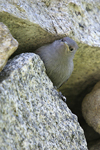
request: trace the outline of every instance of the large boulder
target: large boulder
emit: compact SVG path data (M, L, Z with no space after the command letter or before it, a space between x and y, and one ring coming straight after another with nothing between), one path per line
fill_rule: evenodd
M77 117L70 111L65 102L63 102L58 93L54 88L52 83L46 75L45 70L43 63L38 56L32 53L26 53L15 57L13 60L8 61L8 62L4 69L0 74L0 132L1 135L0 140L0 150L9 150L13 149L20 150L18 149L31 150L38 150L40 149L51 150L55 149L60 150L64 149L69 150L87 150L87 146L85 138L84 133L78 122Z

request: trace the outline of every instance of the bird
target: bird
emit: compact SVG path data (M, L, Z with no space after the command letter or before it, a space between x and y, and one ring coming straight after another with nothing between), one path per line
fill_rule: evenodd
M35 51L35 54L38 54L44 63L46 70L46 72L48 76L51 80L53 83L53 85L57 87L57 89L59 88L68 80L72 73L74 67L73 60L75 54L78 48L78 46L76 42L70 38L69 37L65 37L59 40L57 40L50 44L47 44L39 48Z

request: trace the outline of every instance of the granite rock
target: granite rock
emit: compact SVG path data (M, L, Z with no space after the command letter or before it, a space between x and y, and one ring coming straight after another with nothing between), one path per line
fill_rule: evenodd
M100 63L99 59L100 51L100 27L99 23L100 17L100 4L99 0L90 0L86 1L82 0L81 1L77 0L70 0L66 1L66 0L61 1L51 0L50 1L42 0L33 1L29 0L23 1L25 0L14 0L10 1L6 0L0 0L0 17L1 21L7 25L11 32L13 36L17 39L19 43L19 47L15 54L18 54L27 51L27 52L35 50L41 46L47 43L53 42L54 40L59 39L65 36L68 36L73 39L78 43L79 48L75 56L74 61L74 70L70 78L66 84L62 86L61 90L65 96L69 99L69 106L72 102L71 108L74 109L74 106L78 100L77 96L84 91L88 87L93 86L100 78L100 72L97 71L100 69Z
M31 43L32 33L33 35L33 40L37 39L38 37L39 39L44 36L44 40L43 38L41 42L37 40L37 43L33 43L34 47L38 42L43 44L46 40L47 42L53 39L48 40L47 38L49 34L52 38L52 35L59 36L69 35L74 38L78 41L90 45L100 46L99 40L100 32L99 23L100 17L100 13L99 8L100 10L100 5L99 0L94 0L96 1L90 0L86 1L82 0L81 1L75 0L67 0L69 1L64 0L60 1L53 0L36 0L38 1L33 0L33 1L29 0L23 1L25 0L14 0L10 1L6 0L1 0L0 7L0 15L2 16L1 20L3 20L6 24L11 25L9 28L13 30L17 28L19 29L18 33L16 35L19 39L19 37L26 39L26 44L29 40ZM28 31L25 33L26 37L27 38L24 37L24 33L23 31ZM23 28L22 32L20 33L22 26ZM38 31L37 36L35 36L37 31ZM9 19L8 20L7 15L9 15ZM32 31L32 29L37 29ZM17 22L14 21L17 19ZM40 30L40 34L39 36L39 32ZM52 33L51 35L48 33ZM23 42L20 43L24 44ZM16 34L16 29L15 32ZM35 33L33 32L36 31ZM31 36L28 35L30 34Z
M9 57L14 53L18 46L18 44L17 40L14 39L10 33L10 32L6 25L4 25L1 21L0 24L0 72L6 64Z
M28 150L40 150L38 149L51 150L55 149L60 150L64 149L73 150L71 149L78 150L87 150L87 146L85 138L84 133L78 122L77 118L70 110L67 106L65 102L63 102L58 93L54 88L52 83L45 73L45 69L43 63L38 56L32 53L24 53L11 60L9 60L3 71L0 74L0 132L0 150L10 150L12 149L17 150L21 149Z
M77 42L79 47L74 59L74 70L71 76L67 82L60 89L67 98L67 103L70 109L77 115L82 126L86 132L85 134L88 141L92 141L100 138L98 135L90 130L89 126L83 121L81 109L81 103L84 97L87 93L91 91L92 87L100 80L100 58L99 60L100 52L100 1L98 0L87 0L89 1L81 0L82 1L76 0L37 0L38 1L32 0L25 0L27 1L21 0L0 0L0 21L6 24L10 31L13 36L17 39L19 43L19 49L15 52L13 56L20 53L25 52L34 51L41 46L47 43L53 42L53 41L61 38L67 36L71 38ZM91 131L88 133L87 131Z

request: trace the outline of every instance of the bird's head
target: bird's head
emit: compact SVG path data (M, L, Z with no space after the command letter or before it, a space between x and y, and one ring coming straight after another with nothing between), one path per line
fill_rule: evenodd
M61 39L62 43L63 41L65 45L67 50L67 53L74 53L75 55L76 50L77 52L78 47L77 43L75 41L68 37L63 37L65 38Z

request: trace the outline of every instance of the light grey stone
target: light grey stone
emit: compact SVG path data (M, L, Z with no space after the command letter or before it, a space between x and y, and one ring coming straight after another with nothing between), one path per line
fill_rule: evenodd
M1 133L0 140L0 150L40 150L38 149L45 150L60 150L64 149L69 150L87 150L87 146L85 138L84 133L78 122L77 118L69 109L59 96L59 93L54 88L52 83L45 73L45 69L43 63L38 56L32 53L26 53L15 57L14 59L8 61L8 62L4 69L0 74L0 135Z
M25 0L0 0L0 15L2 22L3 22L8 25L13 34L14 34L20 43L21 48L25 48L25 42L23 41L27 41L26 42L27 49L29 47L29 43L36 48L39 43L39 47L45 43L51 42L55 39L60 38L64 36L69 36L79 42L92 46L100 47L100 27L99 23L100 17L100 4L99 0L94 0L96 1L90 0L86 1L82 0L81 1L77 0L71 0L67 1L65 0L61 1L51 0L50 1L46 0L36 0L38 1L33 0L33 1L29 0L23 1ZM34 41L33 43L31 42Z
M46 43L50 43L57 39L59 39L65 36L68 36L75 40L78 43L79 47L74 59L74 70L72 74L67 83L63 86L61 90L66 96L70 98L70 102L74 100L76 104L77 96L88 87L96 83L100 78L100 65L99 57L100 55L100 18L100 4L99 0L87 0L89 1L81 0L82 1L76 0L62 0L64 1L56 0L39 0L35 1L29 0L23 1L25 0L0 0L0 20L6 24L10 30L13 36L17 39L19 43L19 47L15 54L21 53L27 51L33 51Z
M87 0L89 1L81 0L82 1L76 0L62 0L64 1L56 0L39 0L35 1L29 0L23 1L25 0L0 0L0 20L6 24L10 30L13 36L17 39L19 43L19 47L15 54L21 53L27 51L33 51L46 43L50 43L57 39L59 39L65 36L68 36L75 40L79 44L79 48L75 56L74 63L74 70L70 78L67 83L63 86L61 90L66 96L70 98L70 101L73 101L73 97L76 104L77 96L88 87L96 83L100 78L100 65L99 57L100 55L100 22L99 24L100 16L100 4L99 0Z
M18 39L19 45L19 49L13 54L18 54L24 52L34 51L35 50L46 43L52 42L65 36L68 36L77 42L79 47L74 59L74 70L72 74L67 83L62 86L60 90L67 98L67 105L81 118L78 120L82 120L81 111L81 102L84 97L92 88L96 82L100 80L100 58L99 60L100 52L100 0L80 0L82 1L76 0L36 0L0 0L0 21L6 24L14 38ZM100 135L97 135L92 131L87 128L89 126L83 125L83 120L81 123L85 128L87 141L92 141L96 139L100 138Z
M10 33L10 32L6 25L4 25L1 21L0 24L0 71L3 69L6 64L9 57L14 53L18 46L18 44L17 40L14 39Z

